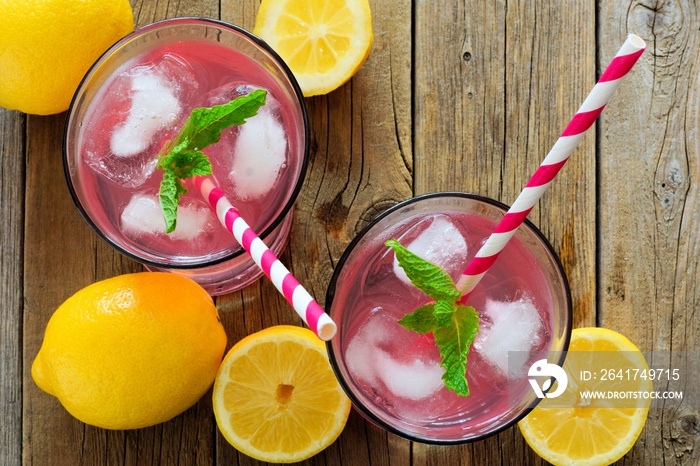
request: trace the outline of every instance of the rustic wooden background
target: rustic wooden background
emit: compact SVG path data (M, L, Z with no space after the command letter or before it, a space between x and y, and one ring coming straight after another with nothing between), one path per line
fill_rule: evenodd
M350 83L326 96L307 99L312 131L310 170L298 202L289 246L281 258L322 303L334 265L353 235L380 211L414 194L440 190L472 191L511 203L540 162L630 31L646 39L649 48L529 218L539 226L560 254L572 286L576 326L604 326L624 333L643 350L666 350L674 354L700 350L700 135L700 2L688 0L431 1L371 0L375 41L369 60ZM0 199L0 411L0 465L95 465L100 464L205 465L254 464L253 460L234 451L217 432L208 396L171 422L135 431L105 431L76 422L54 398L37 389L29 372L51 313L72 293L95 281L141 268L112 251L89 230L73 207L63 176L60 145L65 114L42 118L0 109L2 169ZM307 464L539 465L544 463L527 447L516 427L482 442L456 447L437 447L410 443L368 424L353 411L342 437ZM664 410L653 410L638 442L620 465L700 465L700 417L697 403L667 403ZM300 323L270 284L262 280L245 290L216 300L231 343L252 332L277 323ZM252 30L259 0L132 0L137 26L168 17L193 15L220 18ZM686 374L687 387L698 387L699 374Z

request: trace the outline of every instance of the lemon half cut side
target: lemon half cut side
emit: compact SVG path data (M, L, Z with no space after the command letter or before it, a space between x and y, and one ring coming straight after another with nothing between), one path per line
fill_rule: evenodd
M301 327L277 325L247 336L232 347L222 362L213 390L213 404L217 425L228 442L244 454L259 460L278 463L286 463L304 460L320 452L336 440L346 424L351 405L349 400L338 383L328 361L325 345L312 331Z
M326 94L336 89L348 81L360 68L368 57L373 41L371 12L368 0L263 0L258 11L253 32L267 42L285 61L298 81L305 97Z
M587 399L579 395L584 392L613 393L623 394L649 392L653 391L653 382L648 378L640 375L648 372L649 368L643 355L635 345L622 335L612 330L601 328L580 328L573 330L569 351L563 367L568 377L567 390L559 398L546 398L518 424L521 432L529 446L540 456L554 465L601 466L610 464L621 458L633 447L645 424L652 398L627 399ZM602 374L606 370L614 370L607 377ZM588 376L582 377L585 372Z

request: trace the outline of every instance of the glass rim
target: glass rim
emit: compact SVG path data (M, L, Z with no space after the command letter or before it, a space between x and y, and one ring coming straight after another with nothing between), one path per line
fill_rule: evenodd
M93 231L104 241L120 253L147 266L172 269L186 270L212 266L234 259L247 253L242 246L220 257L206 259L198 262L186 263L174 263L146 258L126 248L102 232L84 208L74 186L70 172L67 143L73 117L74 108L86 84L103 61L126 43L135 38L170 25L185 24L198 24L215 26L240 35L268 54L277 64L290 83L297 100L302 118L303 130L303 152L301 156L299 172L295 185L281 211L261 233L255 232L263 241L278 228L292 209L302 187L306 174L309 161L310 145L310 129L308 112L300 85L288 65L271 46L262 39L246 29L219 19L191 16L187 16L159 20L136 29L121 38L100 55L83 76L71 100L63 130L62 149L64 174L71 197L81 216Z
M333 342L337 337L325 343L330 364L335 375L341 386L353 405L364 417L390 433L411 441L435 445L455 445L471 443L485 439L501 432L515 425L534 409L541 400L537 397L518 414L503 424L489 431L471 438L461 438L439 439L431 437L425 437L401 431L387 423L365 406L350 388L348 383L340 373L339 364L333 349ZM477 194L454 191L442 191L423 194L402 201L382 212L361 229L346 248L334 269L327 291L325 301L325 312L330 316L330 309L335 295L335 291L340 272L352 253L359 243L369 232L375 226L382 220L398 210L426 199L452 197L457 197L481 202L496 207L505 213L509 208L506 204L494 199ZM558 350L560 353L557 364L562 367L570 342L571 334L573 327L573 307L570 286L559 256L555 252L550 242L538 228L526 218L523 223L534 233L554 262L556 270L562 278L566 308L565 312L567 319L562 348Z

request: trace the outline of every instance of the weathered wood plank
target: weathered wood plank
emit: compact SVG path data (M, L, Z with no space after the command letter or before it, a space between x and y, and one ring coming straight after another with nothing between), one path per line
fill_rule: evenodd
M346 85L326 96L307 99L312 130L311 157L306 183L300 194L291 244L295 269L300 271L300 279L308 282L322 303L333 268L348 243L365 224L388 207L411 196L411 172L412 168L410 65L411 61L411 6L409 1L389 2L372 1L374 43L369 58L357 75ZM344 464L408 464L411 445L365 422L354 411L346 428L334 445L340 449Z
M369 59L357 75L348 84L326 96L307 99L312 134L310 161L305 182L296 204L295 219L286 251L282 258L302 284L323 304L326 290L334 265L351 239L376 214L411 195L410 171L412 166L410 96L410 1L395 2L371 2L375 42ZM409 442L397 439L367 423L356 413L352 413L346 429L332 446L306 463L313 464L340 464L378 464L405 464L409 463ZM225 302L226 310L222 314L230 339L235 340L264 327L278 323L301 323L268 282L261 281L241 292L241 298L235 296L218 299L218 304ZM259 2L253 0L241 2L221 2L222 19L252 30ZM237 453L218 435L217 459L220 464L254 464L250 459Z
M63 174L61 154L62 127L65 115L48 117L28 117L27 130L26 189L24 271L24 351L23 378L24 464L48 464L58 462L77 464L91 440L85 438L85 428L65 411L55 398L48 395L37 387L30 375L31 364L39 349L48 320L55 309L74 292L94 280L95 246L97 240L79 216L67 190Z
M544 3L535 5L530 2L508 3L506 55L506 131L501 200L510 206L559 137L595 84L595 3L591 0L583 2L559 2L555 7ZM595 326L596 312L596 161L595 157L596 135L595 126L588 133L528 217L550 241L561 260L571 287L574 311L574 327Z
M450 190L472 192L499 198L503 160L505 123L504 118L505 19L506 11L504 1L492 2L417 2L415 15L414 114L415 193Z
M121 256L96 237L79 216L66 188L61 161L61 140L64 114L48 118L30 117L27 132L27 196L25 248L24 387L24 444L23 459L26 464L214 464L215 432L210 400L206 397L188 411L164 424L137 431L109 431L85 425L72 418L60 405L56 399L38 389L32 380L29 372L32 361L38 351L48 319L60 303L82 287L101 279L143 269L140 265ZM137 27L167 17L191 15L198 16L218 15L218 2L134 2L132 4Z
M0 464L15 465L21 462L22 436L22 315L23 298L22 294L23 274L22 262L24 198L24 152L25 116L19 112L0 109L0 220L0 291L0 371L0 460Z
M300 279L308 282L322 303L334 267L349 242L375 216L394 204L411 196L413 158L411 128L411 2L402 0L394 2L371 1L374 36L374 43L368 60L351 81L329 95L307 99L312 130L311 157L307 179L300 195L292 236L291 247L295 269L300 271ZM360 465L410 464L410 443L395 437L361 419L357 412L353 412L346 428L334 445L339 448L343 464Z
M615 51L615 42L622 41L628 32L634 32L647 41L647 50L620 90L617 98L607 106L601 126L600 166L601 170L600 236L606 238L600 248L600 322L625 334L643 350L653 351L648 362L654 368L680 368L683 372L680 386L655 386L656 389L684 389L686 397L697 392L697 373L689 373L683 362L689 351L697 351L700 325L696 312L700 303L700 187L700 149L698 128L700 107L700 48L699 17L696 1L669 2L616 1L600 3L600 62L608 61ZM630 463L691 465L700 462L700 439L697 428L700 411L697 399L688 398L681 403L668 401L652 411L640 439L628 456Z
M595 82L595 2L532 3L534 2L453 2L443 3L420 2L416 5L414 82L415 110L415 192L454 190L477 192L511 204L544 158ZM576 325L595 324L595 136L590 134L528 217L543 231L560 255L572 288ZM461 447L438 448L415 445L413 458L415 464L543 464L529 449L515 427L485 441Z
M214 18L216 19L220 17L220 3L225 3L213 0L185 0L165 1L165 2L149 0L130 0L134 14L135 24L139 27L167 18L190 16L209 18Z
M375 43L368 62L351 82L327 96L307 99L312 127L311 160L283 261L322 304L332 270L349 241L376 213L413 194L446 189L473 191L511 204L594 83L595 75L610 61L628 31L646 38L650 47L602 115L599 138L591 131L530 216L560 254L573 288L576 326L600 324L626 334L643 349L657 351L652 367L671 367L682 362L686 351L698 350L700 282L700 135L700 37L697 5L691 1L616 0L612 2L422 2L373 0ZM111 250L90 231L75 210L62 177L60 142L64 116L32 117L0 110L2 169L0 176L0 245L0 304L1 464L260 464L230 448L215 428L209 393L189 411L164 424L134 431L108 431L84 425L70 417L57 401L37 388L29 373L50 314L63 300L89 282L142 268ZM354 411L343 434L334 445L305 464L545 464L527 447L515 427L483 442L461 447L440 447L412 444L372 426ZM698 399L653 409L640 440L620 464L696 464L698 460ZM247 334L278 323L301 323L269 282L262 280L244 290L216 300L231 345ZM252 30L260 0L155 1L131 0L138 26L164 18L188 15L218 17ZM695 374L686 373L680 389L693 394Z

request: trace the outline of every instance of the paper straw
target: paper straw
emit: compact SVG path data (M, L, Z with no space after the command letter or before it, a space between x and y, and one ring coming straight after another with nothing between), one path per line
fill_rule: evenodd
M496 260L500 253L522 223L553 179L568 159L583 137L585 132L591 127L623 79L641 56L646 46L643 40L632 33L627 39L551 150L506 214L455 284L462 294L461 302L465 303L468 297Z
M197 188L213 209L222 225L230 232L282 294L310 329L320 338L325 341L329 340L335 335L337 328L333 321L307 291L303 287L250 227L226 198L222 190L216 186L210 178L204 177L195 177L195 184Z

